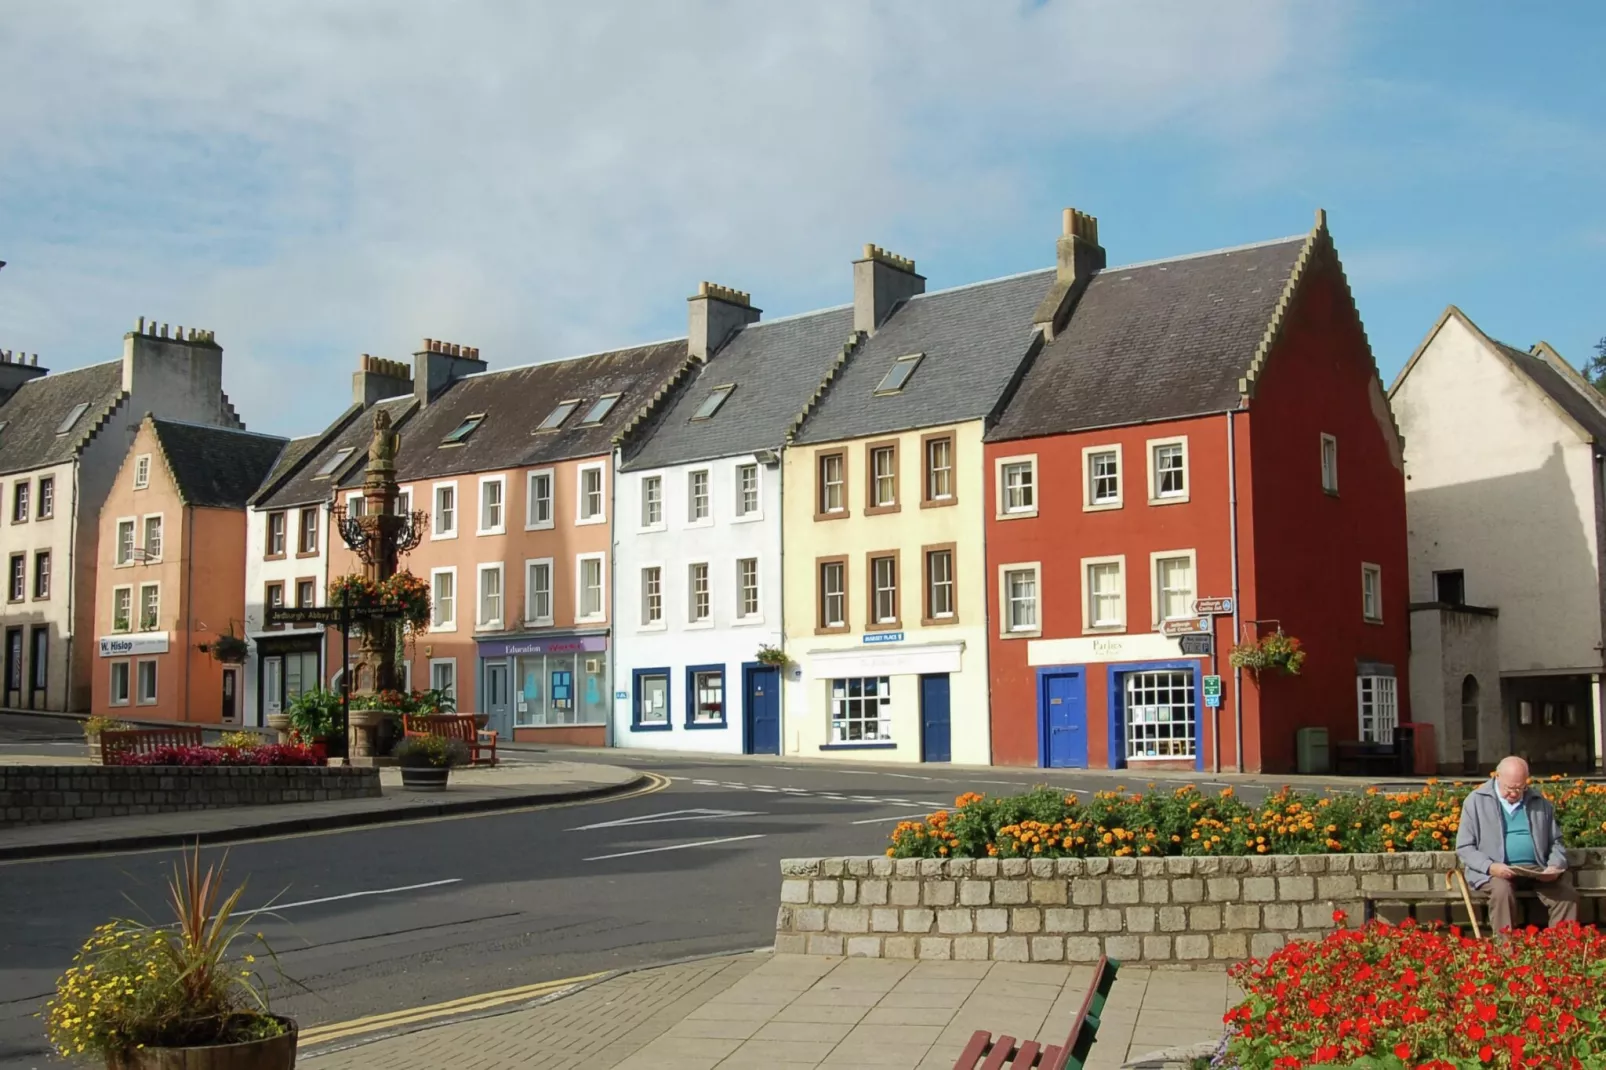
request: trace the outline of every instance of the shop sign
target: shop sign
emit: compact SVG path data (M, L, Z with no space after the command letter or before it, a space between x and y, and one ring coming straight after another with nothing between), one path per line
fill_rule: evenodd
M168 632L147 632L105 637L99 639L99 657L116 657L147 654L166 653L169 649L170 638Z
M605 652L608 648L607 636L558 637L492 641L478 643L478 653L481 658L494 658L507 656Z

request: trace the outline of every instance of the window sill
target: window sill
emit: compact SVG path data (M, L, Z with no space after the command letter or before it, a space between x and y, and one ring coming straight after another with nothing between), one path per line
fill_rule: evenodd
M762 514L746 514L734 517L729 521L733 524L755 523L760 522L764 519Z
M1381 618L1373 617L1363 617L1363 623L1371 625L1383 625L1385 621Z
M685 630L709 630L713 628L714 624L712 620L701 620L703 621L688 622L685 626Z
M643 526L636 529L636 534L644 534L661 533L667 531L667 526L661 523L648 526Z
M667 625L663 623L640 625L637 630L639 633L650 634L655 634L667 632Z
M1181 504L1185 504L1190 500L1187 494L1158 497L1151 497L1147 503L1151 506L1164 506Z
M845 509L825 512L817 512L814 516L815 522L826 521L833 521L846 519L850 517L851 513Z
M863 511L863 515L868 516L872 516L890 514L901 512L901 505L897 503L883 505L875 505L867 506Z
M955 615L934 618L922 618L920 622L920 627L944 627L960 624L959 618Z
M474 635L498 634L506 630L502 621L494 621L477 623L474 629Z
M281 552L281 553L264 554L262 558L263 561L282 561L287 559L287 554Z
M722 719L718 721L713 721L693 722L684 724L683 727L688 730L697 730L724 729L728 727L728 722Z
M506 528L505 527L499 527L487 529L476 529L476 536L501 536L506 534Z
M672 724L666 722L662 724L653 724L633 723L630 727L630 731L635 732L650 732L669 731L673 728Z
M319 556L319 551L315 550L310 551L298 551L296 555L296 559L302 559L315 558Z
M606 614L602 615L582 616L575 617L574 622L576 625L589 624L605 624L607 620Z
M1323 493L1327 496L1335 499L1339 497L1339 491L1335 488L1323 487Z
M549 618L547 619L529 620L527 619L521 622L522 626L527 629L549 627L553 626L553 620Z
M762 626L765 622L763 616L754 616L750 617L740 617L732 622L732 627L747 627Z
M449 531L438 531L432 530L430 536L430 541L439 541L456 539L458 535L457 530L453 529Z
M897 749L898 743L884 741L882 742L854 743L843 743L823 744L819 746L819 750L824 751L888 750Z
M1005 521L1036 518L1038 515L1038 510L1034 509L1028 510L1020 510L1008 512L1000 512L995 515L995 520L1001 521Z
M873 624L867 625L864 630L867 634L871 634L900 631L904 627L900 619L893 621L879 621Z
M458 630L455 621L444 623L432 623L429 628L430 633L454 633Z
M708 529L714 526L712 518L706 518L702 519L689 521L684 525L684 530L689 530Z
M1122 509L1123 503L1120 499L1112 502L1083 503L1083 512L1095 512L1112 511Z
M1016 630L1001 632L998 637L1003 640L1014 640L1040 638L1042 634L1041 629L1032 629L1030 630Z
M1126 624L1088 626L1084 626L1082 634L1091 635L1124 634L1127 630Z
M588 526L606 524L607 520L605 514L588 518L578 518L575 522L575 526Z
M1197 755L1175 755L1173 756L1129 756L1123 760L1129 764L1134 763L1181 762L1193 763L1197 761Z
M817 626L814 630L814 634L818 636L837 635L845 635L850 633L851 629L845 624L840 626L820 627Z
M957 499L952 497L938 499L922 500L919 507L923 509L949 507L957 505Z
M528 523L524 526L524 530L528 531L553 530L556 524L550 520L545 522Z

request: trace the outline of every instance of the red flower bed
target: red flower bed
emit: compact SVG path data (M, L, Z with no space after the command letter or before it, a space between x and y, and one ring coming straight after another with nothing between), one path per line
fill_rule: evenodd
M113 764L125 766L177 766L200 767L235 766L312 766L322 764L309 746L267 744L246 749L230 747L159 747L145 753L119 755Z
M1606 937L1594 929L1570 925L1549 930L1516 930L1500 941L1474 940L1454 928L1406 924L1338 930L1319 942L1293 942L1264 961L1240 964L1231 974L1247 998L1224 1017L1230 1032L1220 1064L1245 1070L1284 1070L1331 1065L1369 1066L1396 1070L1464 1070L1468 1068L1569 1068L1589 1070L1606 1066Z

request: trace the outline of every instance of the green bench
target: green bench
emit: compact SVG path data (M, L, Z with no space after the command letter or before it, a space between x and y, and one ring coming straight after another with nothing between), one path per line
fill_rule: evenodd
M1119 962L1101 956L1095 968L1094 977L1077 1016L1073 1019L1069 1035L1063 1045L1042 1046L1036 1041L1017 1042L1016 1038L1005 1035L994 1039L988 1031L976 1031L955 1063L953 1070L1025 1070L1030 1067L1042 1070L1081 1070L1097 1035L1102 1011L1119 969Z

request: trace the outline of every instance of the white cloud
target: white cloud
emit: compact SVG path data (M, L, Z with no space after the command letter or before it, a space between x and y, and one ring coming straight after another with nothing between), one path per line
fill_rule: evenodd
M681 331L684 298L703 277L742 287L773 313L846 300L850 254L865 240L949 260L1003 226L1042 228L1046 264L1055 220L1021 217L1046 183L1068 196L1084 163L1077 147L1165 131L1183 146L1244 140L1298 111L1342 37L1335 16L1278 3L1188 4L733 3L572 5L490 2L56 3L9 9L0 60L10 86L49 86L49 92L0 94L0 213L30 213L12 233L0 301L6 344L51 354L57 367L108 358L137 314L213 328L226 349L227 383L252 426L300 433L321 425L342 397L357 351L403 356L426 334L480 346L495 368ZM1042 174L1046 153L1070 155L1069 173Z

